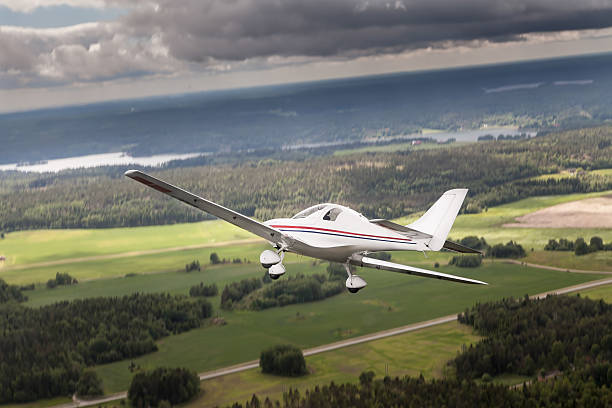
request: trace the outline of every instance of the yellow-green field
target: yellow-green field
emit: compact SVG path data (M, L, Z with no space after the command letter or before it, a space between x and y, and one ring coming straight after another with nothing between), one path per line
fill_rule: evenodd
M298 378L289 378L262 374L258 368L203 381L202 386L204 393L201 397L189 403L186 407L206 407L230 405L234 402L246 402L255 393L261 401L268 397L272 400L282 400L282 393L290 388L302 390L313 388L317 385L329 384L332 380L336 383L357 382L360 372L372 370L378 379L386 376L402 376L406 375L417 376L422 373L425 378L440 378L444 372L447 361L453 358L463 345L468 345L479 340L470 327L451 322L441 325L315 355L306 358L309 375Z
M608 303L612 303L612 284L610 285L601 286L579 292L581 296L586 297L593 299L601 299Z

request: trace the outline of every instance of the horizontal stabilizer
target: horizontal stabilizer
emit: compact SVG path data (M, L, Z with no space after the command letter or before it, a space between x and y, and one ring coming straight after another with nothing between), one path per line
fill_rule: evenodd
M454 242L446 240L442 248L452 251L460 253L467 253L478 254L484 256L482 252Z
M357 266L367 267L401 273L424 277L444 280L468 284L474 284L487 285L487 283L477 280L470 279L457 276L428 270L404 265L358 255L354 255L349 260L350 263Z
M414 239L428 239L432 238L432 235L427 234L408 227L393 222L388 220L382 219L374 219L369 222L382 226L400 233L405 236Z

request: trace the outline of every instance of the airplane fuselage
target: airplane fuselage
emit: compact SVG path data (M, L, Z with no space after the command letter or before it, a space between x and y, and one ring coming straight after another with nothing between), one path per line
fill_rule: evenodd
M264 224L276 229L296 240L287 245L288 251L336 262L346 262L349 257L356 253L365 253L381 251L400 251L411 250L422 251L424 246L421 242L416 241L394 231L372 223L362 215L349 208L334 204L320 204L304 211L305 214L311 209L316 209L311 213L303 217L299 214L292 218L283 218L268 220Z

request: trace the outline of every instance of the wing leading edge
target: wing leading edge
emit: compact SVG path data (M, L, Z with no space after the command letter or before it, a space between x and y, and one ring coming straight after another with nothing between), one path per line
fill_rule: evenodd
M203 198L137 170L129 170L124 175L147 186L168 195L189 205L211 214L241 228L246 230L267 240L281 246L286 246L290 239L281 232L264 224Z
M468 284L472 284L489 285L485 282L461 277L409 266L371 258L359 255L355 255L349 259L350 263L357 266L367 267L401 273L424 277L451 281Z

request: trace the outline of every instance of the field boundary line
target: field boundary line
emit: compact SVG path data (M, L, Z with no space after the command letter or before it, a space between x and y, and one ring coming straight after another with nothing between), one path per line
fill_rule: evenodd
M450 315L381 331L357 337L307 349L303 351L304 356L308 356L334 350L384 338L430 327L450 322L457 320L458 313ZM198 375L201 381L223 376L259 367L259 360L254 360L222 368L199 373ZM562 288L552 290L531 296L531 298L541 299L549 295L555 294L560 295L604 285L612 284L612 277L598 280ZM92 400L80 400L75 396L72 403L66 403L48 408L75 408L91 406L122 399L127 397L127 392L121 392L98 399Z
M250 238L241 240L227 241L212 243L196 244L177 247L163 248L148 250L133 251L125 252L74 258L69 258L51 261L14 265L6 266L1 270L6 271L11 271L42 267L62 265L76 263L102 260L126 258L138 256L157 254L169 252L176 252L186 250L194 249L215 248L233 245L260 243L267 242L260 238Z
M612 276L612 271L601 271L585 270L569 268L565 268L546 265L530 263L513 259L505 259L501 262L531 267L542 269L564 272L576 273L589 274L599 274L604 275L611 274Z

